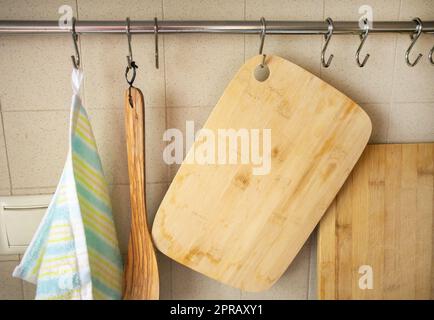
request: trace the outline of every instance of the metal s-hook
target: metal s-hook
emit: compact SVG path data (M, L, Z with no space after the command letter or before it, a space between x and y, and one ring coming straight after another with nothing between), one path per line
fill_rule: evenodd
M128 47L129 53L127 56L127 66L125 75L126 77L127 82L132 86L136 76L136 70L138 67L133 59L132 49L131 42L130 22L130 18L126 18L126 30L128 43ZM133 75L130 81L127 76L130 69L133 69Z
M158 36L158 21L156 16L154 19L154 29L155 47L155 63L156 69L159 69L159 59Z
M413 67L417 64L423 55L424 54L419 53L416 59L412 62L410 62L409 57L411 51L416 42L420 36L423 30L423 26L422 22L420 18L416 18L412 20L412 21L416 23L416 28L414 32L410 35L410 37L412 41L405 54L405 59L408 66Z
M72 19L72 26L71 30L72 32L72 36L75 52L75 57L73 54L71 57L73 65L75 69L79 69L80 67L80 62L81 62L79 49L78 46L78 35L76 32L75 28L76 20L74 16Z
M370 56L369 52L367 55L366 53L366 55L362 62L360 62L360 56L359 58L360 52L368 36L369 32L369 25L368 20L369 19L365 18L363 20L364 25L364 29L362 33L359 36L361 41L359 46L356 52L356 61L359 67L364 67L366 63Z
M261 82L265 81L269 76L270 72L270 71L267 65L265 64L266 56L263 52L264 43L266 34L266 22L264 17L261 17L260 21L262 26L260 36L260 40L259 55L262 55L262 60L260 64L255 68L254 73L255 79Z
M322 49L321 54L321 58L322 66L326 68L328 68L329 67L334 56L333 54L330 55L326 63L325 58L325 54L329 43L333 34L334 26L333 21L329 16L326 20L326 21L328 24L328 30L326 34L324 35L325 43Z
M266 22L264 17L261 17L260 21L261 23L261 29L260 40L259 55L262 55L264 44L266 33Z
M131 93L131 89L135 80L136 76L136 70L138 67L133 59L131 41L130 23L130 19L126 17L126 29L128 44L129 55L127 57L127 66L125 72L125 76L126 80L129 85L129 92L128 96L129 100L130 107L134 107ZM133 74L131 78L132 79L128 79L128 74L131 69L133 70Z
M130 24L130 20L127 16L126 21L126 30L128 45L129 55L127 56L127 60L128 68L132 68L133 59L131 43L131 39Z
M433 55L434 51L434 45L429 52L429 53L428 57L431 64L434 65Z

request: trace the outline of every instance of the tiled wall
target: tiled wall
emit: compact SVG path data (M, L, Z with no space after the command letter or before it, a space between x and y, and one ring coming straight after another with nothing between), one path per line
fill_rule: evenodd
M0 195L51 193L56 185L66 156L68 114L71 92L70 82L72 45L71 36L0 36ZM329 82L361 104L370 115L374 126L372 142L409 142L434 141L434 68L427 60L428 51L434 44L434 36L423 35L413 50L425 53L417 67L407 68L403 56L409 43L409 34L370 35L363 50L372 54L365 68L358 68L354 60L354 54L359 42L358 36L334 36L327 51L336 55L329 69L320 66L321 36L267 36L263 52L282 56L300 65ZM160 38L160 70L155 70L153 36L133 36L133 55L139 66L137 84L144 92L146 103L146 167L149 214L153 216L177 168L167 168L162 161L162 132L169 127L184 128L185 120L195 120L197 127L202 124L229 81L245 59L257 53L259 42L258 35L167 35ZM322 20L329 16L336 20L357 20L359 5L368 4L374 8L374 20L408 20L416 16L428 20L434 20L434 0L220 0L148 0L144 1L86 0L0 0L0 19L58 19L58 6L65 4L73 6L77 19L150 19L155 16L161 19L258 19L262 16L268 19ZM126 37L117 35L82 35L80 41L85 78L83 97L91 119L108 181L111 187L116 221L122 248L125 252L129 229L129 202L123 112L124 71L127 51ZM244 293L212 281L161 256L160 265L162 298L286 298L303 299L315 297L315 240L311 238L282 278L270 291L259 294ZM1 256L0 261L0 299L33 298L34 288L10 277L19 256Z

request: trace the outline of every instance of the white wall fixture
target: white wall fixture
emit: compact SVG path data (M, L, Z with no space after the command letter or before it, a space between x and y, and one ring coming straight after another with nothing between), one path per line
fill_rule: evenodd
M24 253L38 227L41 220L47 209L53 195L32 195L30 196L12 196L0 197L0 255L7 254L17 254Z

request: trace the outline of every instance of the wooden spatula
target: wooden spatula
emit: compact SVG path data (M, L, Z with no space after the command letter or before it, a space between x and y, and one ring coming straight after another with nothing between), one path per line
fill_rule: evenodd
M126 134L130 188L131 212L131 230L128 249L128 255L125 267L125 281L123 297L126 300L144 299L151 300L159 299L159 279L156 258L151 238L148 230L146 209L145 192L145 163L144 140L144 102L142 93L138 88L131 88L132 105L130 105L128 89L125 94L125 116Z

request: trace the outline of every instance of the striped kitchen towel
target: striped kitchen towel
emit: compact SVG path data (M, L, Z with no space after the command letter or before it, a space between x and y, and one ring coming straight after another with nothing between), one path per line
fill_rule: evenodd
M123 267L114 225L110 198L93 134L87 114L81 102L79 91L82 80L82 73L75 68L72 75L73 93L71 111L69 149L67 158L59 184L45 215L21 262L12 275L37 284L36 299L121 299L122 275Z

